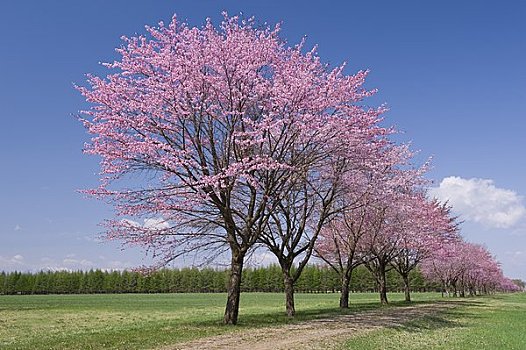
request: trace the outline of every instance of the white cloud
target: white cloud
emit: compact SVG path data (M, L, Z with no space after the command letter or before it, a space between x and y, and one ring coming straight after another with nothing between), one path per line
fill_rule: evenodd
M278 261L274 254L265 250L261 250L259 249L252 253L249 257L247 261L247 266L255 267L256 266L267 266L272 264L276 264L279 262Z
M165 220L161 218L147 218L149 219L144 219L144 225L142 225L146 228L159 229L163 229L168 228L170 227L169 223Z
M90 242L99 243L106 242L106 241L103 237L97 236L85 235L81 237L76 238L79 240L84 240Z
M17 254L11 257L7 256L8 257L2 256L0 254L0 271L3 270L20 270L25 269L27 265L23 256L19 254Z
M109 270L119 270L130 269L136 267L136 264L130 263L132 262L127 262L116 260L112 260L107 263L107 268L104 269Z
M71 271L82 270L86 271L90 269L99 269L108 271L129 269L134 267L137 265L127 261L111 260L108 262L104 256L98 256L98 259L92 260L80 257L75 254L68 254L62 259L58 259L46 257L40 259L40 263L30 266L30 270L36 271L40 270L63 271Z
M132 226L138 227L142 227L148 229L163 229L168 228L171 226L170 225L165 219L161 218L147 218L143 220L144 223L142 224L136 221L128 219L123 219L122 222L124 222Z
M92 261L85 259L66 258L62 260L62 264L68 267L79 268L77 267L86 268L93 268L95 265Z
M15 228L14 226L14 231L18 231L22 230L22 227L18 224L16 224Z
M124 223L134 227L139 227L143 226L138 222L130 219L123 219L122 218L121 223Z
M488 227L499 228L509 228L518 224L522 219L526 218L526 210L521 197L515 192L511 190L496 187L493 180L476 178L466 179L459 177L451 176L443 179L439 186L431 189L430 194L442 201L449 201L455 211L461 215L461 219L468 220L483 224Z
M110 260L106 260L103 256L96 259L92 259L83 257L79 257L75 254L67 254L63 257L51 257L45 256L35 260L27 259L19 254L11 256L4 256L0 255L0 271L12 272L13 271L30 271L34 272L43 270L46 271L69 271L99 269L108 271L130 269L138 265L130 261Z

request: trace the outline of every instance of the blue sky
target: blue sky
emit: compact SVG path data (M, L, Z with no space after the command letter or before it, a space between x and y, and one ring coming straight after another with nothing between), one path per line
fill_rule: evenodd
M363 68L371 70L367 85L380 91L368 104L388 103L389 109L385 122L403 131L400 140L412 140L414 148L420 150L420 161L432 155L434 166L429 175L435 182L433 193L443 199L448 198L465 221L461 231L468 240L486 244L502 263L506 275L526 279L526 163L525 159L526 143L526 3L519 1L360 1L307 2L293 1L77 1L35 1L4 1L0 10L0 115L2 135L0 141L0 270L35 270L43 268L125 268L149 263L138 250L122 250L117 243L99 241L97 223L113 214L103 203L85 199L76 190L97 185L98 159L82 154L81 149L88 138L82 126L73 115L87 105L73 87L73 83L85 83L84 73L105 74L98 62L116 59L114 48L120 45L120 35L144 34L144 25L156 25L160 20L169 21L173 13L193 25L201 25L207 16L219 22L221 11L255 17L261 22L283 22L283 36L294 45L306 34L308 46L318 44L321 58L332 65L348 61L347 74Z

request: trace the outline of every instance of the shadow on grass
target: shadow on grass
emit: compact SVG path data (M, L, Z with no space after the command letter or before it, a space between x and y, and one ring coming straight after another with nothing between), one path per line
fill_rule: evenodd
M304 310L298 310L293 318L287 317L284 310L279 310L248 314L240 312L238 324L234 327L224 325L221 318L200 320L176 321L166 320L161 324L177 327L189 327L193 329L213 327L227 331L285 325L323 319L332 319L342 316L351 316L355 322L362 322L364 326L369 325L377 325L374 319L370 320L366 315L362 318L360 314L375 310L396 309L419 306L442 304L455 304L454 308L441 311L431 316L422 316L401 325L389 326L394 328L401 327L406 327L415 331L440 327L449 327L462 326L457 322L448 320L447 316L453 318L465 316L473 318L478 316L463 310L474 307L482 307L486 304L483 301L465 298L446 298L439 300L430 300L406 302L402 301L392 301L387 305L383 305L376 301L351 303L348 309L341 309L337 307L323 307Z
M425 332L439 329L458 328L464 328L468 325L458 320L461 319L468 319L473 320L481 317L474 309L488 306L485 302L480 300L466 299L446 299L438 303L454 303L457 307L450 309L443 310L431 315L426 315L414 320L400 324L387 327L394 330L413 333Z
M444 312L442 313L433 315L425 316L413 321L407 322L401 325L397 325L386 327L394 330L402 332L417 333L441 329L456 328L461 328L466 327L466 325L456 320L452 319L452 315L448 312Z
M307 321L331 318L342 316L349 316L369 311L392 308L400 308L413 306L423 304L432 304L435 302L427 301L420 301L412 303L407 303L400 301L396 301L384 306L378 302L362 302L355 304L350 304L348 309L341 309L338 307L312 309L306 310L298 310L293 318L287 317L283 311L278 311L269 313L246 315L240 315L240 319L239 326L248 327L274 326L288 324L292 324Z
M329 319L341 316L351 316L360 314L365 312L383 309L389 309L411 307L422 305L428 305L437 304L436 300L432 301L417 301L413 302L397 301L392 302L387 305L383 305L378 302L362 302L355 304L350 304L349 309L341 309L338 307L320 308L305 310L298 310L293 318L287 317L283 310L245 315L241 313L239 317L239 321L236 327L241 328L256 328L268 326L276 326L290 324L294 324L302 322L323 319ZM201 327L218 326L223 326L222 320L203 320L205 321L189 322L188 325ZM467 303L462 302L461 305L467 305Z
M339 307L319 308L304 310L297 310L294 317L288 317L283 310L279 310L275 311L249 314L244 314L240 312L238 323L236 327L243 328L247 328L284 325L289 324L293 324L305 321L336 317L344 315L350 315L373 310L389 307L397 307L399 303L393 303L393 305L383 306L377 302L371 302L365 303L361 302L356 304L351 304L348 309L340 309ZM222 319L206 320L184 322L184 324L191 326L205 327L216 326L223 326ZM399 305L403 307L405 305Z

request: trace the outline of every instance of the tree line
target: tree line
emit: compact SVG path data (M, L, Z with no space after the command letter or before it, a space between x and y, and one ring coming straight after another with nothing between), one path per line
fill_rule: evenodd
M0 294L8 295L17 294L86 294L109 293L222 293L227 291L228 279L228 270L213 268L204 268L200 269L187 267L179 269L162 269L151 273L147 275L132 271L104 271L100 270L78 271L41 271L36 273L24 272L0 272ZM340 292L341 283L338 274L328 267L316 265L307 265L297 283L297 291L305 293L317 293ZM275 264L269 266L244 269L241 290L245 292L284 292L284 287L281 268ZM365 267L357 268L353 276L352 292L377 292L376 280ZM426 281L419 270L415 270L411 275L413 291L432 291L437 290L438 284ZM392 292L403 290L403 281L399 275L392 271L387 276L388 290Z

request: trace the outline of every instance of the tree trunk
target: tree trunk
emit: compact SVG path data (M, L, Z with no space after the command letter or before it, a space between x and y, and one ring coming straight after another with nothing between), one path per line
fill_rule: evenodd
M449 297L451 296L449 285L446 284L444 288L446 296Z
M402 274L402 277L404 285L405 301L407 302L411 302L410 292L410 288L409 275L407 274Z
M465 297L465 287L464 278L462 278L461 281L459 289L459 296L461 297Z
M349 276L344 275L342 278L341 290L340 301L340 307L341 309L345 309L349 308L349 299L350 285L351 277Z
M384 305L388 304L387 294L387 290L385 280L379 283L379 288L380 300L381 304L385 304Z
M386 275L385 266L381 265L380 265L378 269L378 277L377 275L378 282L378 286L380 297L380 301L383 305L388 304L387 294L387 290Z
M294 294L294 283L293 279L290 275L290 271L286 271L284 268L283 272L284 284L285 297L286 307L286 312L288 317L292 317L295 315Z
M231 266L230 275L227 290L227 300L224 317L224 324L229 324L233 325L237 324L238 317L240 296L241 288L240 289L242 272L244 260L244 254L242 254L238 251L232 251Z

